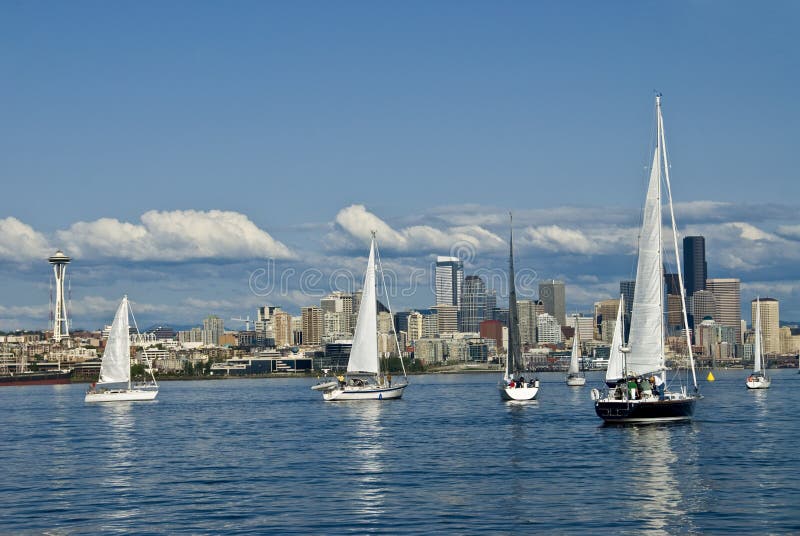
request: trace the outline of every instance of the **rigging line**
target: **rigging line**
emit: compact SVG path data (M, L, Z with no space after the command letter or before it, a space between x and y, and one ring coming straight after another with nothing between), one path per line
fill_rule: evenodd
M391 307L389 294L383 270L379 249L376 241L374 240L376 256L386 297L387 305L391 318L393 332L397 350L398 352L404 377L407 379L407 374L404 365L402 353L399 346L399 340L397 334L397 330L394 324L394 315ZM375 235L373 233L373 241Z
M660 121L659 134L664 162L665 180L667 187L675 253L681 297L682 313L684 324L688 354L692 375L693 385L696 392L698 387L696 376L688 322L684 284L680 261L680 257L677 238L678 234L674 213L668 162L664 131L663 119L659 101L658 113Z

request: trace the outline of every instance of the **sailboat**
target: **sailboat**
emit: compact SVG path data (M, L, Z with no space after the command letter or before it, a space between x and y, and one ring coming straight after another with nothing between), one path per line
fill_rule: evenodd
M585 385L586 380L585 376L581 374L580 365L581 355L580 344L579 325L576 319L575 331L573 339L573 343L569 368L567 373L566 382L567 386L581 386Z
M747 378L746 383L747 388L752 389L766 389L770 387L771 381L764 371L765 367L763 361L763 349L761 327L760 301L757 297L756 304L756 312L754 322L754 332L755 337L754 344L754 366L752 374Z
M665 359L664 316L665 310L664 295L661 182L666 183L678 278L682 296L684 291L672 199L661 106L661 95L656 95L657 135L639 242L638 261L631 317L631 327L627 347L620 346L622 373L613 389L601 393L597 390L592 390L596 414L607 423L640 423L691 420L698 394L685 302L682 298L682 308L688 354L695 393L689 395L685 386L673 391L667 388Z
M129 306L127 295L125 295L118 308L111 327L105 350L102 357L100 373L98 382L92 386L85 396L85 402L145 401L155 399L158 393L158 388L150 361L146 359L147 371L150 375L151 381L139 384L133 384L131 378Z
M510 235L509 278L509 318L508 348L504 378L499 382L498 387L502 399L506 400L523 401L534 400L539 391L539 379L531 378L526 381L523 374L523 368L521 350L518 314L515 285L515 278L513 258L513 226Z
M377 246L373 232L363 289L350 356L348 362L347 373L335 380L327 380L312 386L311 389L321 391L325 401L362 400L379 400L400 399L409 381L403 364L403 380L393 386L391 375L381 370L377 339L377 298L375 261ZM398 342L395 334L398 355L401 355ZM388 305L388 291L386 295Z

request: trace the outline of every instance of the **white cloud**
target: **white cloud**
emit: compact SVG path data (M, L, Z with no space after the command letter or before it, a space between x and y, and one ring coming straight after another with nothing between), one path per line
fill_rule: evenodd
M737 230L739 234L739 238L750 241L758 241L762 240L767 241L781 241L778 237L770 233L764 231L748 223L742 222L732 222L725 224L726 227Z
M179 210L175 211L149 211L142 215L140 225L109 218L103 218L90 222L77 222L68 229L56 233L65 250L76 257L100 257L138 261L146 260L176 262L195 259L290 258L294 256L287 246L271 237L267 232L260 229L246 216L237 212L213 210L209 211Z
M339 211L335 219L340 228L350 235L364 242L368 241L371 231L376 231L379 243L382 248L404 253L421 254L438 251L438 254L463 252L467 256L475 254L478 250L491 251L507 247L504 240L492 232L478 225L464 225L441 229L426 225L418 225L395 230L384 221L361 205L351 205Z
M782 225L777 228L777 233L788 239L795 240L800 240L800 225Z
M23 262L38 260L44 261L53 251L44 235L36 231L30 226L13 217L0 218L0 260Z
M525 229L522 235L522 243L550 252L562 254L597 255L617 253L622 254L630 254L635 246L636 230L632 228L605 226L596 226L586 225L583 229L575 227L568 228L557 225L544 225L546 226L529 227Z

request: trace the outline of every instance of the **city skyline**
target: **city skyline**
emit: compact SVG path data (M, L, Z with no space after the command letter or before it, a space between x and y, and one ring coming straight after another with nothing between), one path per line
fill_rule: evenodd
M706 236L709 278L740 278L743 304L758 295L780 299L782 318L800 319L800 291L795 268L800 257L800 221L792 201L800 192L794 173L793 126L800 117L794 93L797 57L793 23L800 11L795 2L774 2L768 11L757 6L684 3L667 10L651 2L549 6L532 3L425 5L373 5L357 3L338 7L244 3L238 11L199 1L189 10L183 5L3 4L0 8L0 65L15 81L0 88L7 112L0 127L5 204L0 212L0 329L45 328L48 324L49 277L45 259L61 248L70 258L73 328L107 325L123 293L129 295L143 321L193 323L212 313L237 318L268 302L295 311L318 298L305 290L299 275L320 272L323 283L338 271L359 282L370 230L377 230L384 262L405 281L428 276L438 254L464 258L464 275L504 271L509 210L514 213L517 263L532 282L557 279L567 284L567 310L590 310L595 301L618 298L618 281L631 278L652 119L652 91L663 91L678 225L682 236ZM427 283L416 296L399 296L394 309L435 304ZM285 292L265 283L271 273L287 277ZM669 46L647 47L655 30Z

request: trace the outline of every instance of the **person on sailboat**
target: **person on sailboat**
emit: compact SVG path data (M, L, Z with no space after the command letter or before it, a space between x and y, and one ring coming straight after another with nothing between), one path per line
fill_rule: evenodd
M660 375L656 375L651 378L651 382L655 387L656 391L658 392L659 400L664 400L664 383Z

